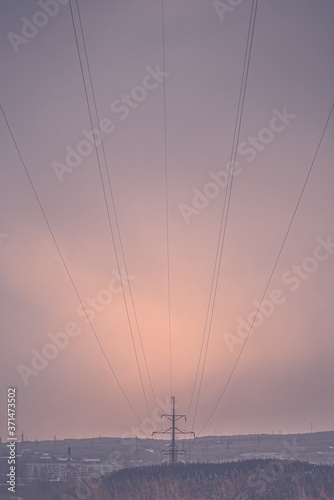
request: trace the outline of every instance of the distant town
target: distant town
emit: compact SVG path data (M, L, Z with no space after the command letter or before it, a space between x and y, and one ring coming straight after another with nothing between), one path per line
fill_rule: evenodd
M22 436L17 445L17 485L32 482L66 482L73 478L86 479L93 476L101 476L125 468L164 463L166 459L164 452L169 445L169 441L152 439L97 437L86 439L71 439L42 441L28 441ZM229 436L215 436L178 440L178 461L187 462L224 462L251 459L273 459L306 461L315 464L334 464L334 431L292 435L272 434ZM5 488L8 469L6 443L0 443L0 478L1 488Z

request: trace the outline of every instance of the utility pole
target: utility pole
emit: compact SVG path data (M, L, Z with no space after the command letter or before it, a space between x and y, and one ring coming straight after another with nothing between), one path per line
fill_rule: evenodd
M177 463L178 454L185 453L184 450L179 450L176 443L176 434L190 434L195 437L194 432L190 431L181 430L176 426L176 422L184 418L186 423L186 415L179 415L175 414L175 397L171 397L172 405L172 415L165 414L161 415L161 418L166 418L171 421L172 425L167 429L163 431L159 432L153 432L152 435L157 434L162 434L166 435L167 434L171 435L171 443L168 450L162 450L162 454L169 456L169 463L173 465Z

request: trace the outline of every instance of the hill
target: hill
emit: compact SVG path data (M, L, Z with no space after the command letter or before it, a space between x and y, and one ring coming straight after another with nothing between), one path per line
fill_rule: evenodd
M218 436L207 436L179 442L180 447L186 451L184 460L188 462L215 462L261 458L297 460L321 464L334 464L334 431L327 431L301 434L270 434L248 435ZM165 441L153 439L98 437L86 439L71 439L47 441L26 441L17 445L17 455L28 456L29 452L42 454L46 453L56 457L67 457L68 447L71 447L72 459L77 460L85 458L99 459L114 464L116 468L128 466L162 464L161 449L166 445ZM0 457L7 457L8 452L4 442L0 446Z
M334 498L334 467L327 465L317 465L304 462L255 459L221 464L214 463L178 464L174 466L164 465L127 468L114 472L100 479L96 478L85 483L74 479L65 484L49 483L40 483L22 487L20 494L27 500L70 500L81 499L102 500L240 500L328 500Z

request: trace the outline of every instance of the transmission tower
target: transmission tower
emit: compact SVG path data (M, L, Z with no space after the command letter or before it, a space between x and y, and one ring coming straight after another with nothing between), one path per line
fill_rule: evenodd
M170 464L174 464L177 463L177 456L186 452L182 449L178 449L176 442L176 435L180 434L184 435L189 433L195 437L195 433L191 431L187 431L179 429L176 425L176 422L184 418L186 423L186 415L179 415L175 414L175 397L171 397L172 405L172 415L165 414L161 415L161 418L166 418L172 422L171 426L167 429L163 431L158 432L158 431L152 433L152 435L156 434L171 435L171 442L167 450L165 449L160 452L164 455L168 455Z

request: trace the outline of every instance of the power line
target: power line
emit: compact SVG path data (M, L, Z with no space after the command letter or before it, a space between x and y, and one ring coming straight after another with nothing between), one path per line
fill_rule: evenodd
M198 434L201 434L211 419L225 393L235 371L244 350L250 334L252 330L258 314L271 282L273 276L280 258L287 239L304 193L310 176L323 140L329 122L334 108L334 104L333 103L316 149L311 165L309 169L301 191L299 196L287 229L272 269L270 274L255 315L239 354L235 362L225 385L212 411Z
M96 141L94 136L94 144L102 186L103 196L109 224L110 232L114 249L117 267L120 274L121 270L118 255L116 247L116 243L112 226L108 202L103 177L100 159L98 152ZM150 412L149 408L143 379L140 367L137 350L134 339L128 307L125 295L124 285L121 280L122 293L129 327L133 347L138 371L148 416L150 416ZM84 73L78 38L74 18L72 6L72 2L70 0L70 10L76 44L79 60L81 73L89 116L91 126L93 131L94 128L91 110L89 101L87 88Z
M163 104L164 126L164 158L165 180L165 201L166 223L166 244L167 266L167 284L168 306L168 324L169 346L169 358L170 380L170 386L171 394L173 394L173 376L172 353L172 343L171 320L170 276L170 249L169 226L169 202L168 189L169 185L168 172L167 138L167 124L166 101L166 80L164 77L163 82ZM165 17L164 0L162 0L161 6L162 24L162 45L163 71L165 74L166 68L165 59Z
M253 0L248 31L246 47L238 102L236 120L234 129L230 161L230 165L226 193L224 200L223 210L219 232L216 254L208 304L202 341L195 379L188 411L189 413L193 400L197 383L203 351L206 333L207 331L207 337L201 373L194 414L192 428L193 429L196 418L202 386L211 331L214 310L222 259L224 245L230 204L233 182L233 172L235 165L241 127L247 84L255 25L257 10L257 0Z
M107 174L108 184L115 220L118 238L119 240L122 257L126 274L128 275L128 272L123 245L115 203L107 159L103 139L101 133L101 144L105 168ZM136 310L133 297L131 285L129 281L129 292L131 303L133 309L136 326L138 333L144 361L151 389L154 401L157 405L157 400L151 378L141 334ZM91 73L90 66L84 34L78 0L76 0L80 29L82 37L85 56L94 105L95 113L99 125L100 121L97 107L93 82ZM101 174L101 181L104 187L103 177ZM109 224L112 232L110 218L109 217ZM124 301L126 299L124 294ZM116 246L115 249L116 254Z
M64 258L61 250L58 244L54 233L52 229L45 211L43 207L30 175L22 156L19 148L2 106L0 106L2 114L19 157L33 192L39 207L42 213L43 217L60 258L76 295L82 308L85 312L86 318L103 355L115 380L125 399L139 422L142 422L126 394L122 386L115 373L100 341L93 325L85 309L81 298L72 276Z

